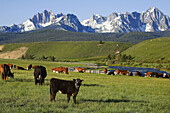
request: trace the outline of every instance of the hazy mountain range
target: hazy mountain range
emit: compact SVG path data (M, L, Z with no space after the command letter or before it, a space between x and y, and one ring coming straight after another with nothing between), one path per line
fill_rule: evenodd
M170 17L162 13L159 9L155 7L152 7L148 9L148 10L141 13L136 12L128 13L129 12L121 13L113 13L108 16L95 15L93 14L90 18L81 22L79 20L76 15L72 14L66 14L66 15L61 13L59 14L55 14L50 10L51 11L44 10L42 13L38 13L32 17L33 18L27 20L21 24L17 25L14 24L10 26L0 26L0 32L23 32L35 30L46 29L53 29L69 31L82 32L92 33L90 32L97 33L125 33L137 31L148 32L161 31L165 31L169 29L170 27Z

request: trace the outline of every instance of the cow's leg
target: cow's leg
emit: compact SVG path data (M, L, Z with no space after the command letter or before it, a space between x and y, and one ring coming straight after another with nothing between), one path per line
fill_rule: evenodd
M4 74L2 72L2 78L4 81Z
M70 96L72 95L68 94L67 95L67 100L68 104L70 100Z
M1 79L3 79L3 74L1 72Z
M42 77L40 77L39 81L39 85L42 85Z
M52 92L52 94L50 94L50 99L51 103L53 101L55 101L56 92Z
M40 77L39 85L42 85L44 82L44 78L42 77Z
M36 86L38 81L36 77L35 79L35 84Z
M74 104L76 104L76 95L74 95L73 98Z
M9 79L8 78L8 76L5 76L5 80Z

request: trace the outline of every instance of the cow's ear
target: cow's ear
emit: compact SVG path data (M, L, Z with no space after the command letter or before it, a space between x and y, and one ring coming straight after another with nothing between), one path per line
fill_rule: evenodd
M82 78L81 82L84 81Z
M77 80L73 79L74 82Z

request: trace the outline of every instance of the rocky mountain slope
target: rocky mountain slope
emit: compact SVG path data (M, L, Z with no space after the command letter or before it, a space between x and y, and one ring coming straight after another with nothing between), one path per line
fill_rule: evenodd
M136 12L128 13L129 12L121 13L113 13L106 17L99 15L92 15L90 19L80 22L76 15L72 14L68 14L66 15L61 13L55 15L51 10L49 11L45 10L41 13L38 13L32 17L32 18L25 21L24 23L17 25L14 24L10 26L1 26L0 28L0 32L22 32L42 29L53 29L70 31L81 32L86 32L107 33L125 33L137 31L149 32L160 31L165 31L169 29L170 27L170 20L169 16L163 14L159 9L155 7L151 7L151 8L144 12L140 13Z

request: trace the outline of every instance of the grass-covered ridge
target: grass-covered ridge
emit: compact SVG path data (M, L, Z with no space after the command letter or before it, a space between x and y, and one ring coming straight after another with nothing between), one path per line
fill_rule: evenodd
M148 40L144 41L129 48L125 51L124 50L123 54L131 55L136 58L135 59L135 60L140 61L148 61L152 62L157 61L170 61L170 37L166 37L168 38L160 38Z
M0 44L15 43L28 43L32 42L49 41L101 41L99 40L106 41L125 42L134 43L138 43L145 40L161 37L169 37L170 35L170 31L149 32L139 32L121 33L89 33L75 32L59 30L49 29L41 29L43 30L38 30L26 32L18 33L0 33Z
M71 59L82 58L99 57L106 56L110 54L113 54L117 49L120 51L122 51L126 49L131 46L133 45L129 43L113 42L104 42L104 44L99 44L99 41L63 41L59 41L57 42L43 42L25 43L8 44L3 48L2 52L11 51L21 47L28 47L27 53L30 55L34 55L36 59L38 59L42 57L43 55L48 57L49 56L53 56L57 59ZM119 45L119 47L116 46Z

